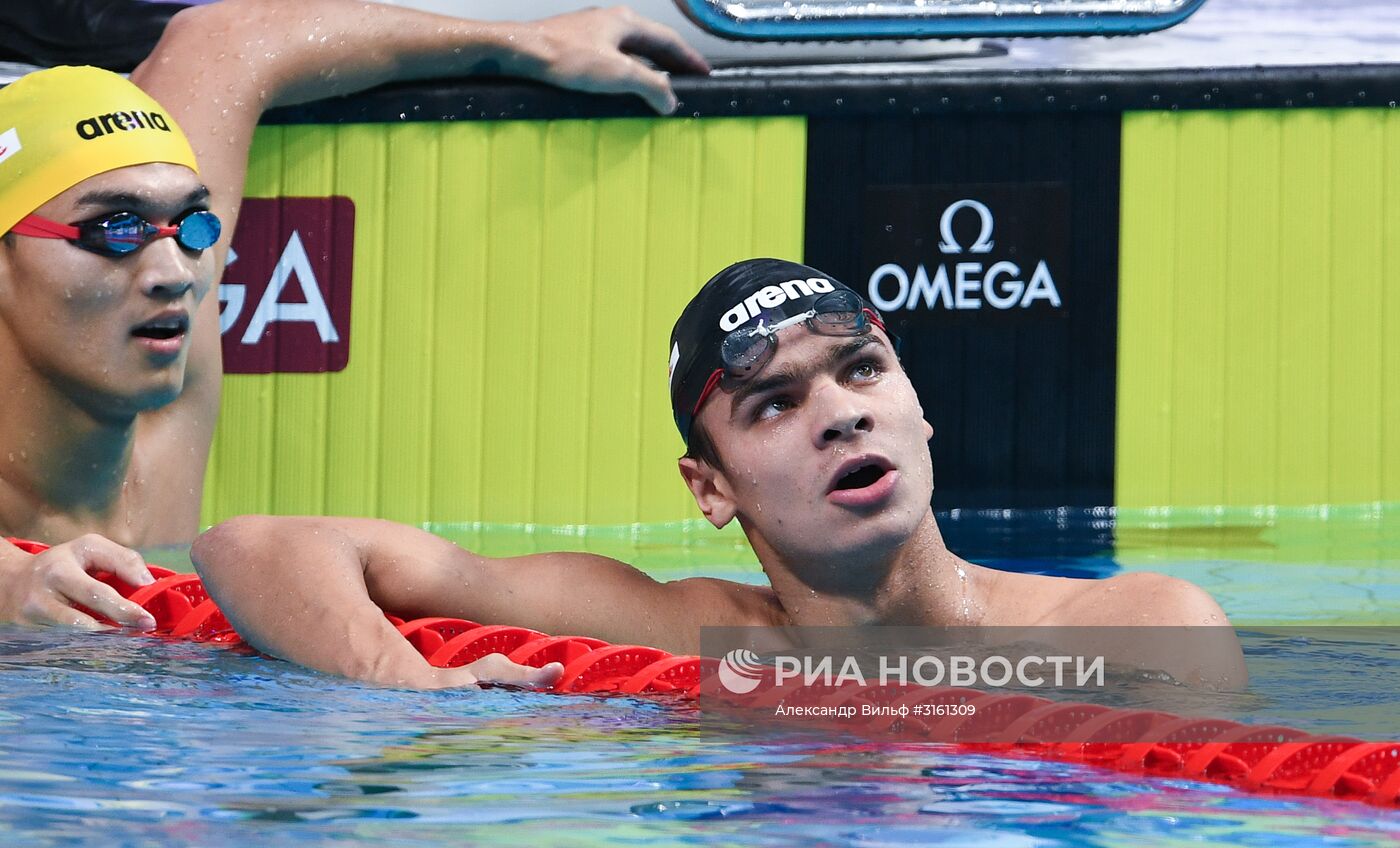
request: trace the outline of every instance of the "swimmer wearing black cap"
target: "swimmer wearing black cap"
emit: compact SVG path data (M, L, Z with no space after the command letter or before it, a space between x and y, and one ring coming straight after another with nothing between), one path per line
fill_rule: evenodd
M204 474L219 407L221 376L218 298L209 295L224 266L244 187L249 147L262 110L355 91L392 80L487 73L520 76L586 92L637 94L658 111L671 112L676 102L668 77L642 59L670 71L704 73L706 63L672 31L622 8L588 10L528 23L483 23L353 0L226 0L177 13L152 54L127 80L92 67L38 70L0 91L0 429L0 622L98 626L77 604L133 627L153 626L151 616L90 576L90 570L116 571L132 584L150 580L140 557L125 546L186 543L198 533ZM32 556L2 539L18 535L54 545Z
M703 514L718 528L738 519L771 584L766 587L701 577L661 583L622 563L595 554L559 553L490 560L420 530L369 519L243 517L216 527L196 541L193 554L198 571L241 635L266 652L324 670L385 683L416 686L452 685L447 670L432 669L384 619L380 608L406 616L443 615L696 653L701 626L788 625L1218 625L1232 646L1196 665L1168 656L1160 667L1183 681L1233 688L1246 680L1242 658L1222 609L1203 591L1183 581L1141 571L1095 581L1000 572L970 564L946 549L930 506L933 478L928 441L934 435L877 312L854 291L816 269L768 258L732 265L708 282L681 314L672 335L670 356L673 415L688 447L679 468ZM280 623L300 617L336 626L284 633Z

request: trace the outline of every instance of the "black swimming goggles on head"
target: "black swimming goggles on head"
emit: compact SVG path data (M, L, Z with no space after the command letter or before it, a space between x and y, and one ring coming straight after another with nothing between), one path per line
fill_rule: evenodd
M730 332L722 341L720 351L722 367L712 374L696 403L692 414L696 414L715 387L721 385L728 391L760 371L771 361L777 350L779 332L802 323L814 333L827 336L858 336L868 334L872 324L884 327L878 317L863 305L858 295L849 290L839 289L822 296L806 311L766 325L761 319L757 327L742 327Z
M67 226L31 213L10 229L12 233L39 238L64 239L83 249L109 257L118 257L130 254L154 239L174 236L183 248L199 251L212 247L221 235L222 225L217 215L209 210L196 210L185 213L169 226L158 226L129 211L122 211Z

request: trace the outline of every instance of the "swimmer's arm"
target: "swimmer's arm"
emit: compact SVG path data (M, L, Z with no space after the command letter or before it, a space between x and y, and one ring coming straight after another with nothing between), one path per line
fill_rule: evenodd
M266 653L331 673L382 684L418 688L464 686L484 681L530 685L550 685L563 669L555 663L540 669L521 667L496 654L462 668L442 669L432 668L393 627L370 599L366 587L362 552L355 538L337 531L326 522L303 519L248 518L231 520L203 534L192 547L191 557L208 590L235 629L248 642Z
M133 73L131 78L173 114L189 137L226 233L232 234L244 184L249 147L260 116L264 109L352 93L390 81L484 74L513 75L587 92L637 94L659 111L670 112L676 103L667 77L639 60L641 56L668 70L684 73L707 73L707 63L672 30L621 8L591 9L528 23L472 21L380 4L337 0L225 0L215 4L187 8L174 16L151 55ZM217 269L222 269L229 244L225 238L216 249Z
M265 109L347 94L390 81L479 74L516 75L586 92L637 94L659 111L671 112L675 102L668 77L639 61L644 57L667 71L706 74L709 66L673 31L622 8L586 10L530 23L484 23L354 0L224 0L215 4L188 8L175 15L151 54L131 76L177 119L194 147L202 179L211 191L210 208L223 220L225 235L211 252L205 271L215 284L222 275L244 190L249 150L258 121ZM185 392L177 406L182 428L192 411L197 432L189 443L204 446L205 455L188 458L203 465L217 413L222 369L216 292L212 288L195 316Z
M422 659L383 618L383 610L409 618L433 615L467 618L480 623L525 626L553 635L586 635L618 643L645 644L678 653L698 653L700 625L779 624L780 611L770 589L703 578L661 583L616 560L588 554L554 553L495 560L481 557L424 531L376 519L244 517L220 524L196 540L191 557L209 589L241 635L266 652L327 671L384 682L421 671Z

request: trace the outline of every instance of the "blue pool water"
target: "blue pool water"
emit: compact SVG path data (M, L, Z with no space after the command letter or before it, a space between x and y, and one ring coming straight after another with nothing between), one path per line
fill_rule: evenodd
M1146 845L1350 846L1400 844L1400 813L1348 802L1247 794L1209 784L1135 778L1089 767L970 754L939 746L834 738L793 728L755 730L717 724L682 706L631 699L549 695L501 690L421 693L362 686L266 659L206 646L116 634L87 634L0 627L0 845L285 845L339 841L390 846L457 844L552 845L798 845L1091 846ZM1265 715L1311 729L1342 729L1363 713L1396 716L1395 649L1382 644L1341 650L1326 640L1245 638L1257 685L1251 693L1201 701L1199 712ZM1215 574L1219 593L1234 563L1243 568L1264 558L1296 577L1273 592L1278 610L1315 599L1337 574L1352 579L1374 567L1394 576L1400 548L1347 545L1305 567L1271 546L1266 556L1215 543L1199 550L1201 535L1096 551L1082 533L1058 555L1005 560L1003 566L1039 570L1135 567L1136 558L1159 557L1179 573ZM710 558L712 573L749 574L742 557L724 558L731 542L708 540L698 553L634 537L630 543L594 539L577 547L618 547L657 573L689 573ZM465 540L499 552L558 540L483 538L479 528L462 532ZM1371 619L1394 600L1392 584L1379 581Z

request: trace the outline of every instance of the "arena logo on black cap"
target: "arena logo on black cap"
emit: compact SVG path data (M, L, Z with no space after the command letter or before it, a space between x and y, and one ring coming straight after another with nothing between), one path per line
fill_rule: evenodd
M759 315L762 309L774 309L789 301L818 294L831 292L836 289L827 278L810 278L808 279L793 279L777 284L767 286L751 294L724 313L720 320L720 328L726 332L736 329Z

